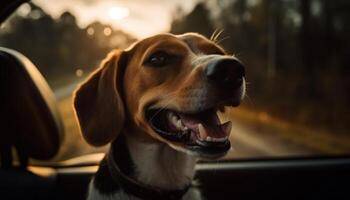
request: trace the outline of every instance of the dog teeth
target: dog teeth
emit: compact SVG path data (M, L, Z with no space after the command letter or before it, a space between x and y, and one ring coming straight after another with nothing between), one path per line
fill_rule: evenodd
M185 127L180 119L176 122L176 127L182 130L184 130Z
M228 136L220 138L211 138L211 141L216 142L222 142L228 139Z
M199 133L200 137L201 140L205 140L209 137L203 125L200 123L198 126Z
M199 124L198 127L200 139L201 141L214 142L222 142L227 140L228 138L228 136L223 137L219 138L217 138L209 136L207 132L202 124ZM227 131L230 131L231 127L230 129L230 123L225 123L224 126L225 129L227 129Z
M205 141L212 142L222 142L227 140L228 139L227 135L226 137L218 138L207 136L205 140Z
M167 115L167 117L170 121L171 122L174 124L177 124L177 122L179 119L179 118L176 114L175 116L173 112L169 112Z
M209 136L207 136L205 140L210 142L210 140L211 142L213 138Z
M167 117L170 122L177 128L180 130L185 131L189 130L188 129L186 126L184 126L183 122L181 120L178 115L177 115L172 112L168 112Z

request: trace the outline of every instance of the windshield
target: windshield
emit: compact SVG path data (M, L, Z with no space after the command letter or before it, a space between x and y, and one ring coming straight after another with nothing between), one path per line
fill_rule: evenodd
M350 151L350 79L348 65L350 61L350 22L349 1L299 0L278 1L242 0L229 1L225 0L209 1L186 0L176 1L164 0L144 1L139 0L125 1L104 0L76 1L63 0L57 1L35 0L30 3L25 3L1 26L0 45L17 50L27 56L39 69L55 93L65 128L65 139L56 161L63 160L95 152L104 152L106 147L96 148L87 144L81 136L72 107L72 93L79 83L98 67L102 59L114 48L124 49L137 40L160 33L169 32L177 34L188 32L197 32L206 36L217 35L216 42L222 46L231 54L235 54L246 66L247 93L242 105L236 108L229 108L220 118L234 121L230 139L233 147L224 159L282 158L289 157L349 155Z

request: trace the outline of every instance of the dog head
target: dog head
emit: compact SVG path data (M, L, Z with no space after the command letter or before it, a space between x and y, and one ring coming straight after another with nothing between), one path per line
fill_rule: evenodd
M181 35L161 34L139 41L126 50L111 52L98 69L79 87L75 94L74 105L82 133L87 142L96 146L106 144L114 140L120 132L137 138L143 142L163 142L175 149L204 157L216 157L224 155L230 147L229 136L232 127L231 122L221 123L217 115L218 110L223 110L225 106L238 106L243 98L245 91L245 71L243 66L237 58L226 53L220 46L198 34L190 33Z

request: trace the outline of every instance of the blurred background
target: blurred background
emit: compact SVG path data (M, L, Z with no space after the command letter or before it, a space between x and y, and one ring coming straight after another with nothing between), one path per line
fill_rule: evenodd
M73 0L35 0L21 6L0 29L0 46L9 47L21 52L33 61L52 87L58 100L65 127L65 141L60 153L54 160L58 161L89 153L105 151L106 147L94 148L84 142L79 132L73 113L71 102L71 95L77 84L93 71L110 50L116 48L125 48L139 39L159 33L170 32L174 33L197 32L209 37L215 32L221 32L218 42L229 52L234 54L245 63L248 84L246 101L239 108L229 109L222 118L231 118L234 124L231 139L233 148L224 159L249 159L318 156L350 155L350 36L350 1L346 0L184 0L177 1L165 0Z

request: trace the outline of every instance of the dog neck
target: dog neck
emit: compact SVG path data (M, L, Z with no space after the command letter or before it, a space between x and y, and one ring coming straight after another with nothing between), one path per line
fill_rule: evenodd
M182 189L190 184L193 179L195 173L194 168L197 159L182 152L177 151L173 149L166 144L158 142L150 143L146 143L132 136L127 136L126 141L130 154L132 162L134 163L134 178L138 181L147 185L153 186L167 190L175 190Z

